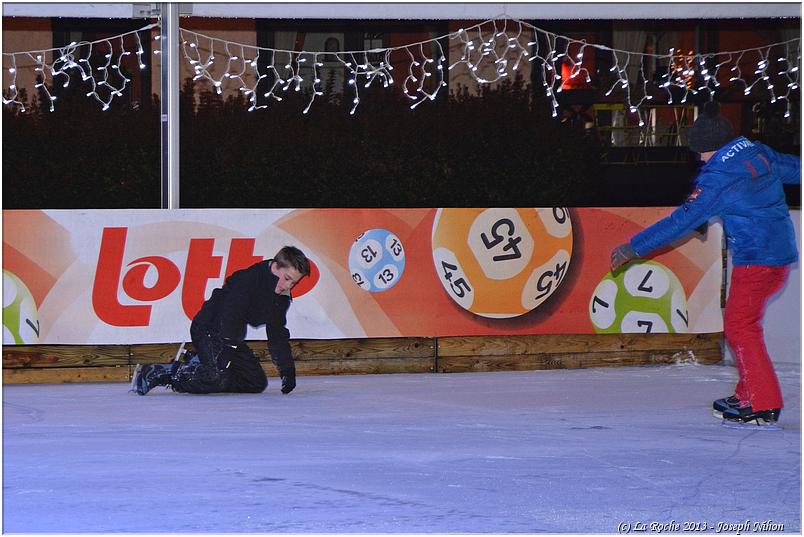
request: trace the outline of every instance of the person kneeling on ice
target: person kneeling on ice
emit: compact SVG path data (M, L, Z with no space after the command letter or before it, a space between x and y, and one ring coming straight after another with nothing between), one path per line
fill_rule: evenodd
M683 204L669 215L614 249L611 254L611 268L615 271L630 260L644 256L683 237L715 216L721 217L734 268L730 280L730 288L724 315L724 333L733 355L740 376L733 395L713 402L714 414L728 426L749 426L776 425L783 405L780 387L765 345L761 323L767 301L786 283L790 267L798 258L795 233L786 202L783 184L801 184L801 157L779 153L764 145L734 134L731 124L719 114L719 106L711 100L704 107L703 112L689 131L689 149L699 154L703 163L692 192Z
M285 246L274 257L233 273L225 281L223 286L215 290L192 320L190 334L196 353L189 351L169 364L154 364L138 365L132 380L132 390L143 396L156 386L167 386L178 392L201 394L218 392L261 393L267 388L267 378L258 359L244 341L248 325L257 326L265 324L271 358L281 377L281 390L284 395L289 393L296 387L295 366L289 343L289 332L286 326L286 314L291 302L291 289L304 277L310 275L310 263L302 251L292 246Z

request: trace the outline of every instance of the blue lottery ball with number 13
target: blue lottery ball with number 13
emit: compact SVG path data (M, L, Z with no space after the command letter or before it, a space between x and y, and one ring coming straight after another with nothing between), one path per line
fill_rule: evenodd
M378 228L368 230L359 235L351 247L349 254L349 267L352 279L361 288L370 292L381 292L390 289L401 279L405 266L405 252L402 243L394 233L384 229Z

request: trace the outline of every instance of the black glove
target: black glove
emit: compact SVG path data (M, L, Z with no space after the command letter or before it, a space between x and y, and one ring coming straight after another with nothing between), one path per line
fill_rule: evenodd
M616 271L625 264L634 259L639 258L638 254L634 251L629 242L617 246L614 250L612 250L610 259L612 272Z
M292 372L281 374L281 392L284 394L289 394L296 386L296 380L295 371Z

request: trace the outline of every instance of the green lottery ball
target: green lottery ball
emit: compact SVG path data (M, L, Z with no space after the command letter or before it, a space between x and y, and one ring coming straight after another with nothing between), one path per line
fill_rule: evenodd
M36 304L30 291L21 279L9 271L3 269L3 308L2 312L3 328L3 344L32 344L39 342L39 322Z
M671 270L655 260L631 262L619 270L617 274L607 273L597 286L589 302L589 315L597 333L686 333L688 329L687 297L679 280Z

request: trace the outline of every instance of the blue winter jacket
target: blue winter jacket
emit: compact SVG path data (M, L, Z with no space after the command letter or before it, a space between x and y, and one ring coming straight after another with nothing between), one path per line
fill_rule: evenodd
M718 216L722 219L728 247L731 251L733 265L785 265L797 261L798 253L794 230L786 202L782 184L801 184L801 157L779 153L758 142L753 142L741 136L720 148L700 170L692 192L684 203L669 215L633 237L630 243L636 254L642 256L683 237L712 217Z

